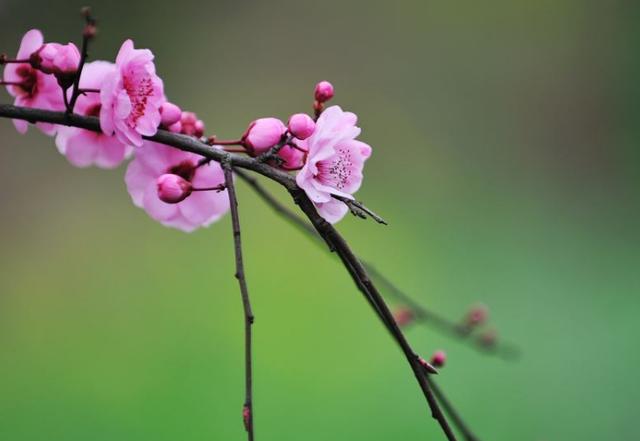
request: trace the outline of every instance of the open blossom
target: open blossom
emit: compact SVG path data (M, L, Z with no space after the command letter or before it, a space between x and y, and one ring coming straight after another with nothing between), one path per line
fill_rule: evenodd
M5 82L10 83L7 87L9 94L15 97L14 105L25 107L40 108L48 110L64 110L62 92L54 76L46 74L34 68L28 63L10 63L5 66L3 78ZM17 60L29 60L30 56L43 46L43 35L39 30L33 29L25 33L16 57ZM48 123L37 123L36 126L46 134L53 135L56 131L56 126ZM20 133L26 133L28 126L27 121L17 120L12 120L16 128Z
M102 131L107 134L115 134L122 143L141 146L143 142L142 136L151 136L156 133L161 122L160 106L166 101L164 96L162 80L155 73L154 57L151 51L147 49L135 49L132 41L128 40L123 43L116 59L116 70L106 78L100 94L101 101L100 122Z
M219 164L215 162L199 166L200 156L146 140L141 147L136 149L134 160L129 164L125 178L126 185L135 205L142 208L154 219L167 226L189 232L201 227L210 225L228 211L229 203L226 191L195 191L199 189L214 188L224 183L224 174ZM180 202L174 203L163 202L159 196L159 191L166 192L170 189L165 188L169 183L164 176L159 183L159 178L166 174L177 175L190 183L194 191Z
M129 156L132 150L131 146L120 141L116 136L72 127L59 127L56 139L56 144L60 152L74 165L78 167L85 167L93 165L103 168L115 168ZM110 76L117 68L114 64L104 61L96 61L85 64L80 81L80 87L86 89L98 89L102 86L104 79ZM75 106L75 112L81 115L97 117L100 113L101 107L101 101L98 93L87 93L79 96Z
M371 146L355 139L360 133L360 129L356 126L357 116L350 112L345 112L338 106L331 106L320 115L313 135L306 140L298 142L301 147L308 150L307 161L296 177L297 183L314 203L320 215L329 222L334 223L342 219L348 210L346 204L332 197L333 194L351 199L360 186L363 178L362 172L365 160L371 155Z

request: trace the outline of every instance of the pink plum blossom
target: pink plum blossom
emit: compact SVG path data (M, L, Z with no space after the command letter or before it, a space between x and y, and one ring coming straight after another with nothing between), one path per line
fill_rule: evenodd
M314 203L320 215L329 222L334 223L342 219L348 210L347 205L331 196L334 195L342 196L351 199L360 186L363 178L362 172L365 160L371 155L371 146L355 139L360 133L360 129L356 126L357 116L350 112L345 112L338 106L333 106L326 109L320 116L316 124L316 128L312 136L306 140L299 142L300 146L308 150L308 157L305 164L296 177L297 183Z
M167 226L190 232L200 227L207 226L219 219L230 208L226 191L195 191L199 189L214 188L224 183L224 175L219 163L213 162L198 167L201 156L145 140L142 146L136 149L134 160L129 164L125 177L127 188L135 205L142 208L154 219ZM192 185L193 193L178 203L165 203L159 197L159 178L166 174L177 175Z
M143 142L143 136L152 136L156 133L161 122L160 106L166 101L163 90L162 80L156 75L152 52L147 49L135 49L132 40L127 40L122 45L116 59L116 70L106 78L100 94L101 101L100 122L102 131L107 134L115 134L122 143L137 146L141 146Z
M66 156L70 163L78 167L87 167L93 165L106 169L115 168L125 160L132 152L132 147L120 141L116 136L95 132L73 127L59 127L56 139L56 144L60 153ZM80 87L86 89L99 89L103 83L116 69L115 64L104 61L95 61L84 65L80 81ZM74 111L81 115L97 117L100 113L101 107L100 95L96 93L87 93L78 97Z
M288 128L291 134L297 138L301 140L307 139L308 137L312 135L315 129L315 123L313 119L306 114L302 113L298 113L291 116L288 122Z
M267 117L269 118L261 118L254 121L250 124L242 138L243 144L250 154L254 155L258 155L265 152L279 142L287 129L285 125L277 118Z
M9 94L15 97L14 105L18 106L51 110L64 110L62 91L54 76L43 73L26 63L10 63L5 66L3 78L5 82L12 83L6 86ZM16 57L17 60L29 60L32 54L43 46L43 35L39 30L33 29L25 33ZM46 134L53 135L56 131L56 125L45 123L37 123L36 126ZM12 120L16 128L21 133L27 133L28 123L22 120Z
M278 156L284 161L280 164L280 168L290 171L294 170L298 170L302 168L306 161L307 156L308 152L299 146L297 140L294 140L295 146L288 144L283 147L278 153Z

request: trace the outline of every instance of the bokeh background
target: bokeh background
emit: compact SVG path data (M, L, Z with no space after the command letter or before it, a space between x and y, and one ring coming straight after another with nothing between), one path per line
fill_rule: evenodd
M201 114L210 132L226 138L239 135L252 118L310 110L312 89L317 80L331 79L337 90L336 103L359 114L363 140L375 147L359 197L390 221L388 228L348 217L338 226L356 250L427 307L457 319L475 302L487 303L502 338L519 343L524 355L515 363L489 357L428 329L411 328L407 335L422 354L445 348L450 358L438 381L484 441L637 439L640 238L638 232L640 202L638 9L635 1L560 0L520 1L218 1L145 2L113 0L92 2L101 27L91 55L112 60L122 40L132 37L138 46L152 48L170 99ZM132 205L123 183L123 170L73 169L47 138L33 130L21 137L6 120L0 126L0 439L15 441L66 440L175 441L244 439L240 416L243 394L241 303L234 278L229 218L193 235L165 229ZM255 331L256 428L259 439L352 440L441 439L404 360L338 262L276 216L242 184L239 189L248 275L257 317ZM0 1L0 50L13 54L23 33L33 26L43 30L48 41L78 41L80 1Z

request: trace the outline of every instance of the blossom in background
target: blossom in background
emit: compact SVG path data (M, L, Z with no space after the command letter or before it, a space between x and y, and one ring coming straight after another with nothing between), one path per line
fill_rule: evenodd
M198 228L210 225L228 211L229 203L226 191L197 191L195 190L214 188L224 183L224 173L219 164L214 162L199 166L200 156L156 143L145 141L141 147L135 150L135 158L128 166L125 177L127 188L135 205L142 208L154 219L167 226L190 232ZM166 203L159 198L159 184L166 185L165 176L158 182L161 177L167 174L177 175L190 183L193 189L192 193L178 203Z
M70 163L78 167L85 167L93 165L103 168L115 168L129 156L132 150L131 146L122 142L115 136L72 127L59 127L56 139L56 144L60 152L67 157ZM116 65L105 61L95 61L84 65L80 82L80 87L84 89L100 89L105 79L116 71ZM101 102L99 93L90 92L79 96L74 109L76 113L87 116L99 116L101 108Z
M46 74L36 69L29 63L9 63L5 66L3 80L8 83L7 88L9 94L15 97L14 105L18 106L44 109L49 110L63 110L64 106L62 92L54 76ZM29 60L32 54L40 49L44 42L42 32L33 28L24 35L15 60ZM56 131L56 125L45 123L37 123L36 126L46 134L53 135ZM28 123L22 120L12 120L16 128L21 133L27 133Z
M132 40L127 40L122 45L116 59L116 70L106 78L100 93L100 97L102 106L100 112L100 123L102 131L107 134L115 134L122 143L141 146L143 142L143 136L151 136L156 133L161 122L160 106L166 101L164 94L162 80L156 75L152 52L147 49L135 49Z
M371 146L355 139L360 133L360 129L356 126L357 116L350 112L345 112L338 106L331 106L322 113L317 121L314 133L306 140L299 142L300 146L308 151L307 161L296 177L297 183L314 203L320 215L329 222L334 223L342 219L349 209L346 204L332 197L333 194L351 199L360 186L363 178L362 172L365 160L371 155Z

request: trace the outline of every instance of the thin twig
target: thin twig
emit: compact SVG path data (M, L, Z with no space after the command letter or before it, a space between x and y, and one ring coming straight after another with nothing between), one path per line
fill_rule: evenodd
M82 93L80 87L80 80L84 66L88 57L88 48L89 42L93 37L93 33L89 31L90 27L95 33L95 27L96 21L91 15L89 8L84 8L83 13L86 22L84 30L82 34L82 44L79 65L73 85L71 98L67 106L67 112L72 114L77 100ZM65 92L64 91L66 97L66 90Z
M333 198L341 201L347 205L352 215L365 219L368 217L372 218L375 222L385 225L389 225L385 220L363 204L362 202L352 199L337 195L332 195Z
M251 306L248 289L245 276L242 252L241 235L238 207L230 162L227 160L222 161L222 167L224 171L225 183L229 198L234 244L236 268L235 276L238 280L243 304L245 328L245 401L243 409L243 418L249 441L254 441L252 378L252 326L254 321L254 317Z

